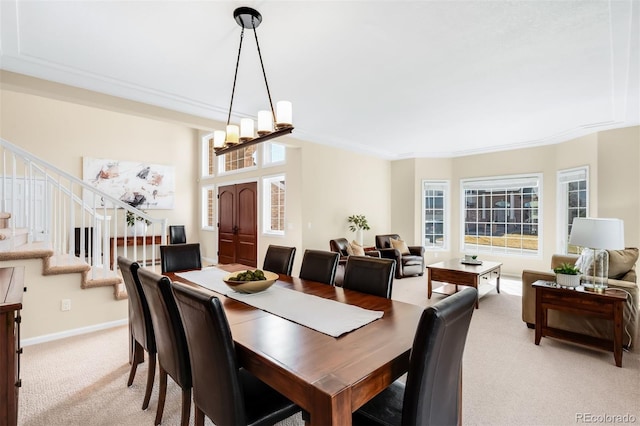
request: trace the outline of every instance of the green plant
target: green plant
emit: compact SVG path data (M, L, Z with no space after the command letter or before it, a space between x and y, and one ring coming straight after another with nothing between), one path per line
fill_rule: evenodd
M135 225L136 220L139 221L144 221L145 225L150 225L151 223L152 222L141 217L136 215L135 213L128 211L126 213L126 221L127 225L131 227ZM143 213L147 213L145 212L143 211Z
M577 275L581 273L580 269L579 268L572 264L568 263L563 263L557 267L553 269L554 272L558 274L575 275Z
M366 217L363 215L353 215L348 217L348 223L350 223L349 228L352 232L354 232L360 229L365 230L370 230Z

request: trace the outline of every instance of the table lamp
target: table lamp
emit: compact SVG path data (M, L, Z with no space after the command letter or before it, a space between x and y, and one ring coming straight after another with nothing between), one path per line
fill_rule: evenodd
M581 271L585 277L585 287L601 292L607 287L609 256L607 250L615 250L624 249L624 223L621 219L609 218L574 218L569 240L569 244L583 247L581 267Z

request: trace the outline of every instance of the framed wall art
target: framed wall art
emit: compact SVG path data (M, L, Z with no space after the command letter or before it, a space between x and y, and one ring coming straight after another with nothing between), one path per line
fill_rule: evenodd
M83 157L83 181L113 197L140 209L173 209L175 192L175 166L150 164L142 161L124 161ZM113 203L103 198L96 205L107 207L113 207ZM85 199L91 196L86 190Z

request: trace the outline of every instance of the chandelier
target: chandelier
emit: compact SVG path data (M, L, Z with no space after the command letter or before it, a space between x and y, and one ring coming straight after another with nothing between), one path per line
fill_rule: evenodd
M292 132L292 104L288 101L278 101L274 109L262 58L256 30L262 20L261 14L254 9L247 7L239 7L234 12L234 17L238 25L242 28L232 90L227 122L226 131L214 131L213 137L214 151L218 155L260 143ZM245 29L253 29L259 58L265 83L270 109L258 112L257 137L255 132L254 120L250 118L242 118L239 126L230 122L243 39Z

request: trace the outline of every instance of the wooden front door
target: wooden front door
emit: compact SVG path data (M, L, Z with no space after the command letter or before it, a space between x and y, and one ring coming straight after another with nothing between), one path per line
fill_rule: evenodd
M218 244L218 260L220 264L239 263L257 268L257 182L249 182L240 184L221 186L218 191L219 213L218 233L219 237Z

